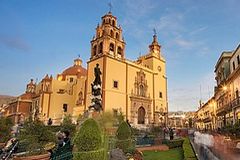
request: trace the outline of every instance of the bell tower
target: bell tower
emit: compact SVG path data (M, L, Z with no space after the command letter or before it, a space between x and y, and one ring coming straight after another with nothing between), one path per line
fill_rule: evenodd
M123 59L125 58L125 43L122 35L122 31L121 27L117 25L117 19L116 17L112 15L111 11L110 10L107 14L102 17L102 21L100 25L98 24L96 29L96 33L91 42L91 58L89 59L94 59L100 57L104 55L108 55L114 57L114 58Z
M152 42L149 46L149 53L153 56L159 58L161 53L160 48L161 50L161 45L159 45L157 38L156 30L154 29L153 41Z

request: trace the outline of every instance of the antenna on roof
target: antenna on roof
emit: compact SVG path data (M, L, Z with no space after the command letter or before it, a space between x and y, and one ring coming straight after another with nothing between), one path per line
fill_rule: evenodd
M201 83L200 86L200 99L199 101L200 105L200 109L202 105L202 92Z

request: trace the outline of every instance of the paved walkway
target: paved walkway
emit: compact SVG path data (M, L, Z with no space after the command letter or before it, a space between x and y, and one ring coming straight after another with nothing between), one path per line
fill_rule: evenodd
M169 150L169 147L166 145L158 145L154 146L148 146L140 147L136 148L137 150L142 152L143 151L152 151L150 150L157 151L164 151Z
M199 160L220 160L219 158L214 155L211 151L212 150L210 150L206 147L205 146L194 143L193 139L191 138L190 137L190 141L195 151L196 155L198 159Z
M190 140L197 155L197 158L200 160L240 160L240 153L233 152L231 149L228 149L226 144L221 142L221 140L219 140L220 143L217 143L217 145L211 148L208 148L207 146L199 144L194 143L192 138L190 138Z

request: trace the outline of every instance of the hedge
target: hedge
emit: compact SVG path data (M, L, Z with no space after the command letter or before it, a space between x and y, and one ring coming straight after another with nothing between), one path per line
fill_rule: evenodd
M103 160L105 159L104 154L105 150L104 149L100 149L100 150L93 151L83 152L74 152L73 155L73 160Z
M130 148L134 148L132 137L132 132L130 127L127 122L123 121L119 126L118 130L117 128L116 136L117 138L116 143L116 147L123 150L123 152L127 153Z
M182 139L177 139L175 140L169 140L162 143L166 143L164 144L168 145L169 149L175 148L182 147L184 140Z
M134 147L133 146L133 144L132 139L127 139L125 140L117 140L116 143L116 147L121 149L125 152L127 152L129 149L130 148Z
M195 153L190 142L189 138L185 138L183 144L184 158L184 160L197 160Z
M131 129L128 124L127 122L123 121L119 126L118 130L117 128L117 133L116 135L117 139L122 140L130 139L132 135L132 133Z
M101 147L102 149L103 139L103 135L102 135L100 127L97 122L93 119L87 119L82 125L79 130L75 136L74 141L74 143L79 152L86 151L92 151L99 150Z

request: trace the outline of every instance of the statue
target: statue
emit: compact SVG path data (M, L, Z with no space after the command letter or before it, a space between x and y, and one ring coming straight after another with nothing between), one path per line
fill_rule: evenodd
M96 68L95 66L94 71L95 79L93 83L95 85L100 85L101 87L101 80L100 75L102 74L99 67L99 64L96 64Z
M92 84L91 82L92 93L92 97L91 99L92 103L89 107L89 110L92 110L100 112L102 109L102 101L101 84L102 84L101 79L101 73L102 75L100 68L99 69L99 64L96 64L96 68L95 66L94 71L95 79Z

